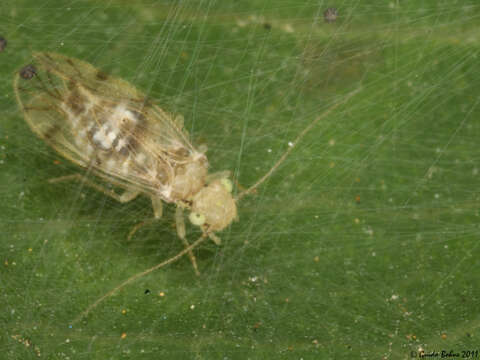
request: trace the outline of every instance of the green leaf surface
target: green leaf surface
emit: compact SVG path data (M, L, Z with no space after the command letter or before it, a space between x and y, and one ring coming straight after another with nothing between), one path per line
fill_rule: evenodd
M336 2L287 0L267 1L56 1L7 0L0 4L0 34L9 42L0 55L0 119L0 346L3 359L220 359L408 359L420 352L446 352L480 351L479 222L480 179L479 168L480 107L479 42L480 4L473 0L340 1ZM84 60L135 85L168 112L183 114L194 144L207 144L211 171L230 170L241 186L248 187L269 170L306 126L354 89L361 91L314 127L275 173L252 195L239 202L239 221L221 233L222 246L207 242L194 250L202 274L197 278L187 257L134 281L106 299L74 325L73 321L98 299L131 277L179 253L184 247L175 234L174 205L167 206L162 219L139 230L129 242L126 237L134 225L152 217L150 200L141 197L123 205L79 183L48 184L48 179L80 171L31 133L15 101L12 85L14 73L29 62L33 51L55 51ZM334 5L339 13L335 22L325 22L323 12ZM188 226L188 238L191 243L201 234Z

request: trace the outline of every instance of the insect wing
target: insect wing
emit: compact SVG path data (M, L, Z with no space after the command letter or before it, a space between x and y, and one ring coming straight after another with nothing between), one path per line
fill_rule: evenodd
M23 110L26 121L35 133L66 158L83 167L90 168L100 175L128 187L136 187L140 190L147 191L152 190L152 182L159 180L166 187L174 178L174 168L179 164L187 163L196 152L188 139L188 134L182 128L180 118L175 120L156 105L150 104L142 93L126 81L106 75L88 63L75 59L52 53L34 53L34 64L24 67L15 78L14 86L18 102Z

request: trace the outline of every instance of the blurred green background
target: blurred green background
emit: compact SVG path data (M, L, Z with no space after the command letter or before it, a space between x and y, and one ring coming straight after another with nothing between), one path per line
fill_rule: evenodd
M149 359L408 359L419 352L480 351L479 222L479 111L480 79L478 75L480 6L477 0L327 1L62 1L5 0L0 6L0 33L9 43L0 56L1 119L0 124L0 346L2 359ZM239 203L239 221L220 234L223 245L206 244L195 251L202 274L196 277L187 258L136 281L102 303L74 327L71 322L94 301L132 275L163 261L183 249L174 232L173 206L168 207L162 220L139 231L130 242L126 235L136 223L153 216L149 200L143 197L122 205L78 183L48 184L47 179L79 171L32 134L18 109L12 91L13 73L30 61L31 50L52 51L85 60L138 86L167 112L182 113L195 144L207 143L212 171L232 170L241 185L248 186L270 169L298 133L316 117L355 88L362 91L315 127L275 174L255 194ZM331 6L338 10L337 20L327 24L322 13ZM189 227L189 240L194 241L200 234Z

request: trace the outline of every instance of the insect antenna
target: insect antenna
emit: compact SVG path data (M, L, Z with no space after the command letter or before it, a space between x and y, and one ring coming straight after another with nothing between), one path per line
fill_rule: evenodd
M189 252L205 241L207 237L205 233L201 237L189 246L185 248L176 255L146 270L135 274L130 277L119 285L114 288L102 296L89 306L80 314L72 321L71 326L77 323L90 313L94 309L102 302L116 293L127 285L134 281L147 275L156 270L176 261Z
M345 103L352 97L358 93L362 89L360 88L351 92L345 96L342 100L337 103L333 105L322 114L320 115L305 128L303 130L291 144L289 144L289 147L271 169L254 184L247 189L241 192L235 197L235 201L239 201L241 199L245 196L251 193L272 175L272 174L284 161L306 134L321 120L328 116L332 112L339 106Z

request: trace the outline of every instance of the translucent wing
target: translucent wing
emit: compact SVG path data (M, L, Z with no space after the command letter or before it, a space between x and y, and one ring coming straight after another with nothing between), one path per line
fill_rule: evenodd
M205 156L196 151L189 141L180 119L174 119L160 108L148 102L144 94L127 82L107 75L86 62L53 53L34 53L34 62L20 71L16 76L14 84L17 99L32 130L58 152L71 161L83 167L90 169L99 175L122 186L162 196L165 201L173 201L169 195L172 184L180 169L190 163L197 161L206 162Z

